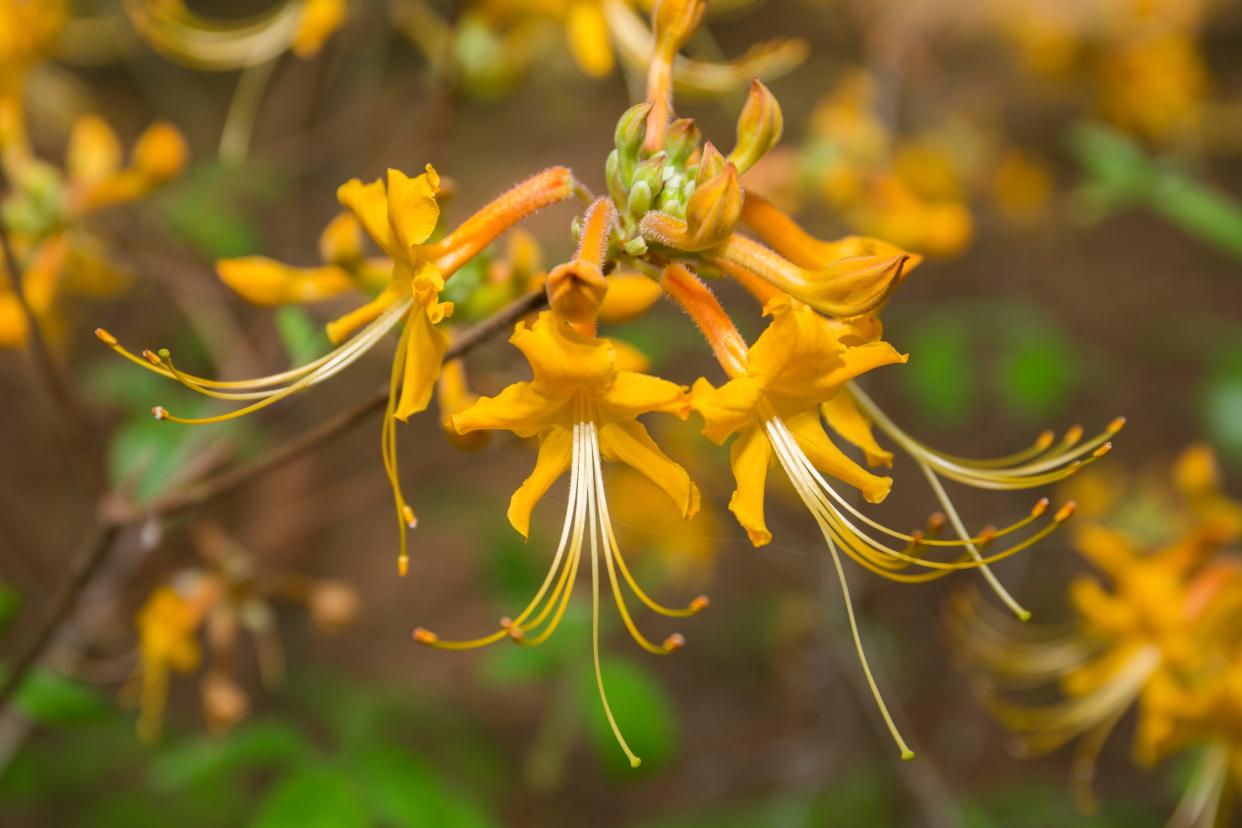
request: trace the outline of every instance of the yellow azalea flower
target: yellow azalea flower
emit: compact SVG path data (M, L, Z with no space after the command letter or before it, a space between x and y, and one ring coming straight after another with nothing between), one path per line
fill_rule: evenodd
M548 310L531 325L519 321L511 341L530 362L533 380L512 384L495 397L485 397L451 419L460 434L506 429L523 438L539 438L538 456L534 470L512 497L507 515L512 525L526 538L533 508L556 481L570 471L569 497L560 542L546 577L533 599L515 618L502 620L500 629L482 638L461 642L446 641L421 627L415 631L416 641L452 649L485 646L508 637L528 645L540 644L555 631L568 605L574 581L588 541L593 601L593 657L597 684L604 710L618 741L635 767L639 762L621 734L607 700L600 663L599 636L600 557L621 617L636 642L651 653L666 654L680 647L684 640L675 633L658 646L641 633L632 619L621 587L622 582L651 610L670 617L681 617L702 610L707 600L700 597L684 610L665 607L651 599L635 582L616 542L602 475L602 459L622 463L641 473L669 496L684 519L699 510L699 492L684 469L661 452L637 417L648 412L665 412L684 418L690 413L687 388L649 375L617 370L615 350L610 342L579 332Z
M737 485L729 507L757 547L772 540L763 516L764 489L768 469L776 456L791 479L806 481L812 479L804 467L808 464L859 489L870 503L882 502L891 488L891 479L871 474L844 455L825 435L817 406L836 397L845 382L879 366L905 362L906 358L884 341L851 348L842 345L823 318L804 305L786 297L774 298L763 311L773 321L747 352L745 371L717 389L701 378L693 388L693 408L704 417L706 436L720 444L738 432L730 457Z
M61 31L67 18L67 5L65 0L0 0L0 153L27 152L22 99L23 86L28 70L46 54Z
M1078 738L1073 775L1082 807L1092 806L1090 788L1098 755L1109 735L1128 710L1138 711L1132 754L1145 766L1205 738L1214 722L1218 732L1229 729L1229 716L1211 713L1213 695L1221 689L1224 666L1235 662L1242 645L1242 570L1234 560L1213 560L1225 542L1237 538L1221 534L1220 525L1207 518L1191 524L1182 536L1150 550L1130 535L1101 524L1086 525L1075 534L1075 546L1108 583L1090 575L1075 579L1068 590L1076 620L1071 630L1012 628L1012 623L965 597L957 599L948 618L954 640L972 667L997 684L1027 687L1056 683L1064 699L1044 706L1013 703L988 694L989 707L1004 725L1018 734L1027 753L1046 753ZM1203 455L1179 460L1179 473L1201 480Z
M334 270L288 268L270 260L251 258L220 263L220 276L242 295L263 303L324 297L343 289L356 272L360 282L370 280L366 273L378 265L360 259L360 240L353 237L360 226L387 257L387 284L371 301L327 324L327 334L337 348L297 368L250 380L220 381L189 374L177 368L167 350L136 355L121 346L113 335L99 328L95 333L104 343L128 359L204 395L248 404L225 414L200 418L181 418L159 405L152 410L157 418L179 423L204 424L224 421L258 411L328 379L350 366L397 328L402 328L391 367L389 399L382 426L381 452L394 497L396 517L401 528L397 570L403 574L409 569L406 530L417 522L400 489L395 424L429 406L449 342L441 324L453 313L453 303L439 301L445 280L506 229L530 213L571 196L575 184L568 168L553 167L528 179L492 201L440 241L428 243L441 215L436 199L440 177L429 163L423 173L413 178L391 168L385 180L364 183L356 178L339 187L338 199L354 218L333 220L321 239L321 253Z
M197 668L201 659L201 651L196 636L214 594L214 589L188 598L173 588L165 586L154 591L139 612L137 619L139 638L141 695L141 713L138 728L140 736L147 741L155 740L161 728L171 672L188 673Z

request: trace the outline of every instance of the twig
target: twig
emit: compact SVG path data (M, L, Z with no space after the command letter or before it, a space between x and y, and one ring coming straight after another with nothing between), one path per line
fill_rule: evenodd
M84 590L111 555L123 527L118 523L105 520L97 529L89 544L72 561L69 578L60 585L50 601L51 605L36 635L17 656L0 686L0 710L6 709L30 671L41 659L47 649L57 636L62 626L73 613Z
M24 287L24 272L18 261L6 223L0 219L0 246L5 266L27 327L31 356L37 373L59 415L58 419L69 447L97 492L105 491L107 483L104 469L89 446L89 427L76 402L44 336L41 325L27 299ZM6 183L0 176L0 185Z
M5 710L33 667L40 662L62 627L73 614L83 591L108 559L122 530L127 527L150 519L162 517L201 505L233 490L340 434L384 408L388 398L387 386L382 391L248 463L205 478L165 497L141 506L123 503L105 494L101 509L102 517L91 544L74 560L69 578L58 588L46 617L33 638L19 653L0 687L0 711ZM459 358L493 336L510 328L517 320L546 304L546 293L540 291L520 298L463 333L446 353L445 360Z

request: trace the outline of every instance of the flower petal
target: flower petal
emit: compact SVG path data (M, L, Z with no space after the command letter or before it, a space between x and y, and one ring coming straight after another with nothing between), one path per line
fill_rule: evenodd
M220 260L216 266L217 274L225 284L249 302L260 305L274 305L292 302L312 302L335 296L352 289L354 285L347 272L335 266L304 268L292 267L266 257L252 256L240 258Z
M534 377L534 383L547 393L553 394L566 386L602 385L612 377L615 369L615 353L609 341L581 334L549 311L543 311L532 326L520 321L510 340L525 356L530 364Z
M655 411L674 414L684 420L690 413L690 398L686 387L654 376L628 371L619 371L608 386L600 395L599 400L609 413L619 419L632 419L642 414Z
M605 459L624 463L640 472L662 489L673 499L684 517L689 517L697 512L699 507L699 492L686 470L666 456L652 439L643 425L635 421L623 422L607 422L601 425L598 433L601 452Z
M771 541L771 535L764 520L764 501L766 478L773 459L773 451L767 436L761 428L753 427L742 432L730 446L730 460L736 486L729 503L729 509L746 531L751 542L756 547L765 545Z
M496 396L480 398L470 407L452 417L453 428L461 435L480 430L508 430L523 438L531 437L554 424L567 398L551 398L545 395L530 382L518 382L507 387Z
M857 464L837 448L827 436L820 421L818 411L813 411L785 420L787 426L810 461L818 470L858 488L869 503L880 503L886 498L892 486L892 478L875 476Z
M384 183L378 180L365 184L360 180L355 178L340 186L337 192L338 201L355 215L377 245L390 255L396 257L394 240L388 218L388 202Z
M422 411L429 405L449 342L443 333L437 329L421 306L414 305L407 318L408 334L406 340L406 353L400 397L395 412L396 417L404 421L412 414Z
M655 304L660 298L663 292L658 282L640 273L615 273L607 277L607 288L603 301L598 310L598 317L601 322L607 324L619 324L639 316Z
M571 53L582 70L593 77L604 77L613 70L614 60L607 24L599 3L591 0L578 0L568 7L565 25Z
M408 256L412 247L424 243L435 229L440 212L435 196L439 186L439 176L429 163L424 173L412 179L399 170L389 168L387 183L387 215L397 247L403 254Z
M868 464L873 467L878 466L892 467L893 454L880 446L876 441L872 433L871 424L857 407L852 398L847 393L838 393L836 396L822 404L820 409L823 416L834 431L844 439L863 450Z
M730 434L754 422L758 415L757 409L762 401L762 389L756 381L749 377L740 377L729 381L717 389L702 377L696 381L691 391L691 407L704 418L703 434L718 444L723 444Z
M530 517L533 509L551 485L570 468L573 446L572 433L564 427L554 427L541 436L535 468L530 475L514 493L511 499L507 515L512 526L525 537L529 536Z
M391 285L373 299L360 307L341 316L326 325L326 333L333 345L342 342L360 328L376 319L400 298L401 291L400 287Z

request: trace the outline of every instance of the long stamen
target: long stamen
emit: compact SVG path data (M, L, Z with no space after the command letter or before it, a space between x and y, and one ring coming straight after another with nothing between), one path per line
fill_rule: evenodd
M773 440L773 445L784 470L815 519L827 544L840 585L855 648L868 685L882 717L904 760L914 759L914 754L902 737L884 701L868 662L862 643L845 573L830 529L823 517L816 501L809 493L810 485L805 474L801 473L789 452L789 447L783 440ZM776 430L770 429L769 435Z
M596 533L592 531L590 539L591 553L592 617L592 648L594 671L599 696L607 719L615 738L630 762L631 767L638 767L642 760L632 751L621 732L608 700L602 676L599 635L600 620L599 605L599 545ZM590 521L595 523L597 510L595 491L588 488L588 501Z

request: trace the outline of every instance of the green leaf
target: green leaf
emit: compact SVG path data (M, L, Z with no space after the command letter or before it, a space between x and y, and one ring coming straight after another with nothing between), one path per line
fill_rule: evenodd
M281 780L266 794L250 824L254 828L366 828L373 823L346 775L327 767L307 767Z
M917 324L904 339L911 354L909 362L894 373L911 404L925 418L941 426L958 425L965 421L973 406L976 392L972 339L968 325L953 316L944 314L930 317Z
M642 761L641 769L646 771L658 768L668 762L676 752L679 735L673 703L662 685L642 666L626 660L604 658L602 666L604 689L618 725L630 748ZM628 778L634 773L624 753L618 744L602 708L594 671L583 670L576 684L580 708L585 712L591 744L605 767Z
M284 722L260 719L251 721L221 736L199 736L161 751L152 758L148 768L150 784L157 790L175 791L194 784L216 782L257 769L298 767L314 750L299 730Z
M1232 463L1242 463L1242 348L1234 348L1221 355L1210 368L1200 396L1199 411L1204 428L1210 439L1220 451L1224 459Z
M225 165L214 159L196 165L159 198L160 212L173 234L209 259L236 257L259 250L262 246L257 228L260 208L278 196L285 185L285 178L274 169L249 160L241 164Z
M107 716L115 709L93 689L59 674L46 670L35 670L26 678L18 692L16 704L23 714L42 724L57 726L79 726L96 722Z
M15 588L5 582L0 582L0 631L4 630L13 619L21 605L21 595Z
M1002 403L1015 417L1033 420L1045 419L1063 408L1078 378L1075 367L1078 363L1073 345L1056 327L1049 324L1030 322L1004 329L1000 351L995 366L994 384Z
M283 345L293 365L300 365L310 362L327 351L330 344L322 326L318 324L301 308L294 306L282 306L275 313L275 322Z
M384 823L407 828L438 828L445 825L454 828L488 828L498 825L489 815L483 804L473 799L469 792L451 787L435 771L406 751L389 745L373 744L349 760L348 765L355 777L363 800L373 816Z

